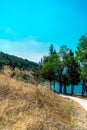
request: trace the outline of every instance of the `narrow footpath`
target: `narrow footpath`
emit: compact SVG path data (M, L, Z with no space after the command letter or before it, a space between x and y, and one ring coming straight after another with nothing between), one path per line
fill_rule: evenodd
M87 112L87 100L85 99L81 99L77 97L74 97L65 95L59 94L59 96L66 98L67 98L76 102L78 102Z

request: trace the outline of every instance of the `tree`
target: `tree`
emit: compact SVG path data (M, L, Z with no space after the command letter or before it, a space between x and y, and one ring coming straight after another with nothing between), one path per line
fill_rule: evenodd
M45 57L45 61L42 62L44 63L41 70L42 76L43 78L49 81L50 85L50 88L51 90L52 82L55 82L56 78L57 78L58 66L59 61L58 56L57 54L52 54L52 55Z
M80 81L79 72L79 68L80 70L78 62L75 60L74 54L71 49L68 54L65 56L65 59L64 63L66 67L67 74L69 78L70 79L68 79L71 86L71 95L75 94L74 93L74 86L78 84Z
M77 54L77 60L81 61L79 62L83 64L87 62L87 34L80 37L82 38L79 39L79 43L77 47L76 56Z
M55 50L53 45L51 44L49 48L49 53L50 57L51 55L56 54L56 50Z
M41 74L42 78L49 81L50 85L50 90L52 86L52 82L54 82L54 86L55 86L55 82L57 79L58 68L59 58L57 54L55 49L54 48L52 44L51 44L49 48L49 56L44 56L42 60L41 58L41 66L42 64L41 70Z
M50 89L51 89L51 85L53 84L51 84L53 80L54 74L54 69L51 63L50 62L46 62L42 67L41 72L42 76L44 79L49 81L50 85Z
M82 87L82 97L86 91L86 95L87 93L87 64L84 64L82 68L81 69L80 74Z
M60 85L60 89L59 92L62 93L62 88L64 85L64 92L66 95L66 87L68 83L69 85L68 81L67 77L68 79L68 75L64 72L66 71L66 67L65 63L66 59L65 58L68 52L69 52L69 48L66 48L68 47L64 45L62 46L61 47L58 54L60 58L60 62L58 66L58 75L59 79L58 77L59 80L58 81Z
M82 94L83 96L86 90L86 94L87 92L87 34L80 37L82 38L79 39L79 43L77 47L76 56L76 58L80 65L80 75L82 87Z

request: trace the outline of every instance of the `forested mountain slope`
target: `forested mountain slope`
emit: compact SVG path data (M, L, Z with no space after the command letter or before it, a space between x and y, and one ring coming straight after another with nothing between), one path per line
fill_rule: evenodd
M1 52L0 53L0 66L2 67L4 65L8 65L12 67L13 68L17 68L21 69L25 70L23 69L28 70L34 70L32 71L36 70L37 66L38 68L38 63L37 63L30 61L26 60L28 59L23 59L16 56L11 55Z

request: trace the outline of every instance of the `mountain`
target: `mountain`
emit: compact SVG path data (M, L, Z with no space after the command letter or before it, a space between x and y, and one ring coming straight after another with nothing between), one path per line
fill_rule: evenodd
M22 69L25 70L32 70L33 71L37 69L38 65L39 64L31 61L26 60L28 59L23 59L19 57L11 55L1 52L0 53L0 66L2 67L4 65L8 65L12 67L13 69L16 68Z

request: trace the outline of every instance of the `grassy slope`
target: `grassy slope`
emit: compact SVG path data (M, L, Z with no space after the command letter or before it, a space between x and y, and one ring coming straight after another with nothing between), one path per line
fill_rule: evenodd
M0 75L0 130L77 130L76 125L76 115L78 115L76 112L76 108L73 104L72 102L62 98L50 91L46 89L39 86L40 87L35 87L34 85L23 83L18 82L15 80L3 75Z
M8 76L9 77L13 78L19 81L27 82L28 84L28 82L31 83L35 84L36 82L34 79L33 73L32 69L31 71L23 70L21 70L17 68L12 69L10 66L3 66L3 68L2 73Z

